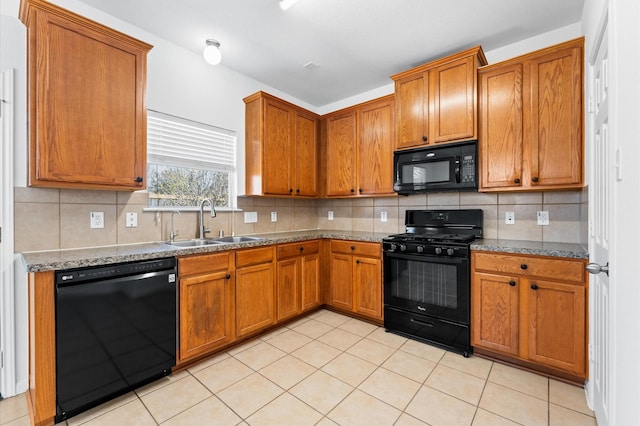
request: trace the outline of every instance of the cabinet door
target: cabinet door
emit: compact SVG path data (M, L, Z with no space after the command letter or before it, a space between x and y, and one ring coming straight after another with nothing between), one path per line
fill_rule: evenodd
M317 306L320 304L320 271L321 267L319 254L315 254L302 257L300 262L301 270L300 275L301 281L302 311L307 310Z
M372 258L362 257L355 257L355 263L354 286L354 308L355 312L378 319L382 319L382 271L381 260Z
M313 197L317 195L317 119L297 111L295 125L295 158L294 162L295 168L295 189L294 194L298 196L304 196Z
M299 270L300 260L298 257L277 262L277 286L276 290L277 310L277 321L281 321L297 314L301 311L301 295Z
M274 268L272 263L259 264L237 269L236 274L236 333L238 337L247 335L271 325L275 322L275 309Z
M359 145L358 149L359 157L358 190L360 194L386 194L393 193L393 161L394 139L394 105L391 99L365 107L359 111Z
M353 310L353 277L352 256L339 254L331 254L330 261L330 285L329 304L336 307L351 311Z
M429 70L430 86L431 90L429 98L433 105L430 109L431 113L429 117L432 134L429 143L437 143L475 139L476 135L476 69L474 57L467 57L447 63Z
M396 149L408 148L423 145L429 143L428 138L428 74L424 73L405 78L397 81L395 85L396 123Z
M293 113L288 105L266 97L264 101L263 142L263 190L264 194L283 195L290 195L293 191L293 184L290 180L292 173L292 155L293 141L292 128Z
M99 25L71 15L69 19L42 11L31 11L38 16L30 20L29 42L30 142L29 184L33 186L143 190L146 179L146 115L145 100L146 52L150 47Z
M351 111L348 113L327 118L327 136L326 147L327 151L326 172L326 196L336 196L355 195L356 189L356 111Z
M523 172L523 66L520 62L486 72L481 72L479 77L480 95L479 107L480 121L480 138L479 148L481 160L480 189L515 188L522 186Z
M519 356L519 289L520 283L518 279L514 277L481 273L474 273L472 280L472 345L516 356Z
M580 285L564 284L545 281L532 280L527 290L529 323L528 359L538 363L560 369L583 376L585 372L586 337L585 332L586 327L585 310L585 288Z
M231 275L226 271L207 274L193 275L179 280L180 296L179 302L180 312L179 328L180 332L179 355L179 360L183 361L193 357L207 353L216 348L232 342L234 338L234 320L233 292L234 284Z
M583 85L582 70L583 64L582 45L552 53L533 60L531 64L531 141L530 145L531 167L531 185L535 187L578 186L582 183L583 123L583 112L582 97Z

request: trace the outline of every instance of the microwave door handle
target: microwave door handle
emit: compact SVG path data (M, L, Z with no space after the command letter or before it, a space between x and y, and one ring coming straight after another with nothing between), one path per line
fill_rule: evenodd
M460 160L461 160L460 156L456 156L455 159L455 170L454 168L455 175L455 179L456 183L460 183Z

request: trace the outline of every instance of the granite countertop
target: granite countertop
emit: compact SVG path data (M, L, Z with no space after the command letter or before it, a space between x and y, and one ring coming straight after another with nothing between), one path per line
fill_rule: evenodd
M56 250L21 253L26 272L38 272L96 266L123 262L138 261L247 248L315 239L340 239L344 240L380 243L389 234L368 232L329 230L299 231L251 235L263 239L251 241L181 248L162 242L108 246L91 248ZM579 244L510 240L481 239L471 244L471 249L475 250L583 259L588 259L588 252L584 245Z
M231 243L182 248L171 245L165 242L119 245L89 248L56 250L21 253L26 272L38 272L104 265L123 262L138 261L238 249L324 238L380 243L389 234L367 232L328 230L310 230L308 231L300 231L250 235L263 239L238 243Z
M582 259L589 259L588 249L583 244L568 243L546 242L511 240L482 239L471 243L471 250L487 251L546 256Z

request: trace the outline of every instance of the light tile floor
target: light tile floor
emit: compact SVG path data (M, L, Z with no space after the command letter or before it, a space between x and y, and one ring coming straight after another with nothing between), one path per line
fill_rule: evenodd
M69 426L130 425L322 425L399 425L472 425L476 426L517 425L597 425L592 411L586 406L584 389L473 356L468 358L386 332L382 328L326 310L321 310L293 323L220 354L189 369L160 380L70 419L65 424ZM0 401L0 426L29 425L25 396L20 396Z

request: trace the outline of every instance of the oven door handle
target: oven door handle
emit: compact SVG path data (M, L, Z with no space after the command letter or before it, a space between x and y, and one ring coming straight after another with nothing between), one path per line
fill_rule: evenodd
M468 257L460 258L454 258L443 256L420 255L406 254L401 254L393 252L384 252L384 258L388 260L398 259L402 259L414 261L419 262L425 262L442 264L459 265L464 263L468 261Z

